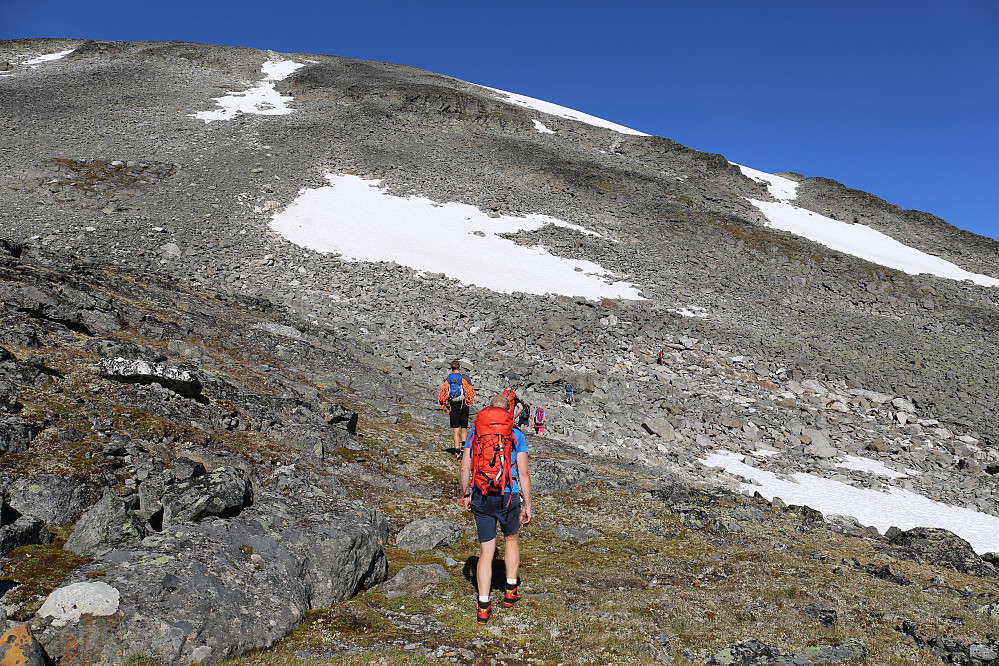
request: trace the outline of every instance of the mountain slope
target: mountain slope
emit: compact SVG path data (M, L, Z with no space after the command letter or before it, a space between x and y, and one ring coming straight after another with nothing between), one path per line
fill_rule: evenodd
M452 358L463 358L484 395L512 383L530 404L548 408L555 438L581 452L639 464L660 474L751 490L742 480L767 472L814 475L856 488L909 488L939 503L999 515L992 486L997 467L997 288L887 268L773 228L753 201L779 203L768 187L719 155L705 154L663 138L626 133L511 103L503 93L400 65L182 43L116 43L73 40L17 40L0 43L0 60L12 63L0 82L5 158L0 166L0 222L4 237L30 254L49 251L118 269L160 275L190 286L272 301L363 351L366 359L432 399L441 371ZM938 255L988 279L999 276L999 244L826 180L784 174L799 183L793 204L836 220L871 226L921 251ZM347 242L367 238L378 248L409 237L447 251L434 270L385 254L354 262ZM308 198L358 177L381 188L362 186L368 199L334 198L314 207L305 232L293 243L280 223ZM529 261L553 261L531 288L504 288L503 275L518 273ZM710 454L732 450L752 465L733 476L716 469ZM900 475L842 471L848 456L866 456ZM458 279L450 264L488 270L491 290ZM372 201L391 201L398 213L359 217L357 212ZM622 299L583 296L608 282L620 282ZM571 408L558 405L566 381L576 386L580 400ZM468 205L467 221L430 222ZM975 532L965 535L981 552L994 547ZM653 363L665 346L665 366ZM61 56L34 63L44 52Z

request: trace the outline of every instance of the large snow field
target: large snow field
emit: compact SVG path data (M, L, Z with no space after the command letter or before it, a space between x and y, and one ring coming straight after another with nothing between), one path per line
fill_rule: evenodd
M305 63L296 63L292 61L266 61L261 68L264 78L254 86L242 92L230 92L226 95L218 98L213 98L220 108L187 115L203 120L207 123L219 120L229 120L243 113L263 115L287 115L295 110L288 107L288 103L294 99L289 96L283 96L275 89L275 83L284 79L300 67L304 67Z
M420 196L404 197L389 194L379 187L381 182L344 174L327 174L329 186L303 190L292 204L272 218L271 227L291 242L317 251L337 253L352 262L392 262L424 272L444 274L463 283L503 293L556 294L597 299L643 299L636 287L623 282L597 263L555 256L542 247L525 247L499 236L553 225L600 236L577 225L542 215L491 217L474 206L453 202L441 204Z
M968 541L977 553L999 552L999 517L934 501L911 491L893 486L884 491L857 487L838 481L806 473L795 473L786 479L746 463L745 455L719 449L702 460L707 467L721 467L728 473L750 480L740 484L739 491L746 494L758 492L768 500L778 497L787 504L805 505L823 513L827 518L832 515L851 516L863 525L875 526L882 533L892 526L905 530L917 527L935 527L947 529ZM876 474L880 473L882 465L876 461L854 457L850 457L842 467L861 468Z
M767 202L746 198L756 207L762 211L769 221L769 226L796 234L835 250L875 263L911 274L921 274L925 273L956 280L968 280L984 286L999 286L999 279L984 275L970 272L948 261L908 246L887 235L861 224L851 224L833 219L805 209L794 206L790 202L796 198L797 182L739 165L745 175L759 182L767 182L770 194L781 201Z

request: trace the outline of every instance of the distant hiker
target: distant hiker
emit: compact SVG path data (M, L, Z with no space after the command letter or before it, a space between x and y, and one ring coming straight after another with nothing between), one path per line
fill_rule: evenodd
M537 436L543 436L545 421L545 410L541 407L537 407L534 412L533 427Z
M661 349L658 353L657 360L657 364L661 366L665 365L665 349Z
M508 398L500 394L492 400L489 406L480 411L463 449L460 473L461 491L459 505L474 515L480 548L476 577L478 595L477 621L480 625L487 623L492 611L490 594L493 560L496 551L497 521L502 529L505 545L504 563L506 576L503 606L509 609L519 600L518 573L520 555L518 530L532 520L531 488L526 441L523 434L514 427Z
M509 400L511 416L516 420L523 410L523 403L517 396L510 386L507 386L501 394Z
M516 422L518 427L522 429L530 425L531 413L530 406L525 402L521 401L521 406L522 408Z
M571 385L567 384L565 388L565 403L571 405L573 401L573 390Z
M469 413L470 406L474 405L475 394L467 375L462 373L460 362L456 360L451 363L451 372L447 376L438 395L438 403L444 413L450 415L450 425L453 430L454 449L459 450L468 435Z

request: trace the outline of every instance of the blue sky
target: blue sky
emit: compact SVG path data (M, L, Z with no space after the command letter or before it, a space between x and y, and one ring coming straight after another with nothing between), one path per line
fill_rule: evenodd
M147 3L130 1L0 0L0 38L69 37L123 40L179 40L246 46L284 52L321 53L406 64L560 104L770 172L792 171L835 179L904 207L928 211L961 228L999 239L999 3L994 0L841 0L833 4L782 0L731 0L607 2L578 1L428 2L202 0Z

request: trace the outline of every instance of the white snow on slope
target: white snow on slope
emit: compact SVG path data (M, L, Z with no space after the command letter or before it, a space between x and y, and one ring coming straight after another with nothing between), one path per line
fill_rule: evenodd
M855 456L846 455L843 462L837 464L837 467L871 473L880 476L891 478L902 478L918 474L917 470L909 473L902 473L888 467L881 461Z
M256 85L243 92L231 92L222 97L213 98L221 108L209 111L203 111L187 115L203 120L207 123L218 120L229 120L242 113L262 115L286 115L294 112L286 105L294 98L282 95L275 89L275 83L284 79L300 67L304 67L305 63L296 63L292 61L266 61L261 68L264 78Z
M424 272L444 274L465 284L472 284L503 293L557 294L595 299L643 299L635 286L619 281L599 264L554 256L542 247L525 247L498 236L523 230L535 230L547 225L555 225L598 236L576 225L543 215L490 217L474 206L452 202L441 204L422 197L403 197L390 195L378 188L380 182L343 174L327 174L329 186L301 191L295 201L272 219L271 227L293 243L319 251L338 253L350 261L393 262Z
M559 105L541 100L485 86L480 86L498 95L505 101L520 106L545 113L574 120L595 126L610 129L621 133L642 136L650 136L645 133L584 113Z
M45 63L64 58L76 49L70 49L68 50L45 55L30 59L18 64L24 66L24 65L28 66L32 69L36 69ZM0 77L5 77L14 76L16 72L10 71L0 73Z
M984 286L999 286L999 279L984 275L970 272L950 262L908 246L887 235L861 224L848 224L787 203L796 198L797 182L738 165L745 175L759 182L767 182L770 193L781 201L767 202L746 198L755 206L762 211L769 221L769 226L799 235L838 251L875 263L911 274L929 273L940 277L958 280L968 280Z
M745 463L745 456L720 449L702 461L707 467L721 467L731 474L748 479L753 483L741 483L739 490L746 494L758 492L768 500L778 497L787 504L806 505L828 516L833 515L851 516L864 525L872 525L882 532L893 526L906 530L916 527L937 527L947 529L968 541L978 554L999 550L999 517L933 501L921 495L901 488L891 487L886 492L856 487L840 482L805 473L796 473L786 480L771 472L759 469Z

